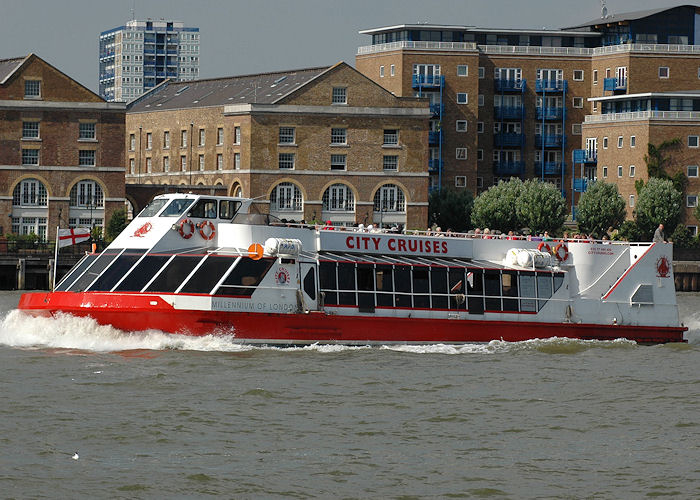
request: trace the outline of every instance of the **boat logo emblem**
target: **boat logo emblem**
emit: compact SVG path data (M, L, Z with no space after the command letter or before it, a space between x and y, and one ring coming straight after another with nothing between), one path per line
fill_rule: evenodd
M278 285L285 285L289 284L290 280L290 275L289 271L282 267L280 267L276 273L275 276L275 280Z
M669 277L671 268L668 258L666 256L662 256L656 261L657 275L659 277Z
M136 230L133 235L135 237L144 237L146 233L148 233L152 228L152 226L150 222L146 222L146 223Z

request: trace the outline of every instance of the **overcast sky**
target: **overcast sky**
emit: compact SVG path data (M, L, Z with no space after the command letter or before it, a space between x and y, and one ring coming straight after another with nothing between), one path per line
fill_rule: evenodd
M389 25L421 22L499 28L557 28L578 24L600 16L600 0L250 0L0 0L0 59L23 56L33 52L94 91L98 88L98 39L100 32L126 24L134 7L136 19L168 19L182 21L188 26L200 27L201 36L200 77L205 78L328 65L343 60L353 65L357 46L371 44L370 36L358 34L358 30ZM679 5L679 1L655 0L606 0L611 14Z

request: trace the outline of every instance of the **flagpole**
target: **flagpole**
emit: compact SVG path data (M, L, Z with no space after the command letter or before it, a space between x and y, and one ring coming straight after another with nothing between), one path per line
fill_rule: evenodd
M53 289L55 290L56 285L56 281L58 262L59 237L59 226L57 226L56 230L55 253L54 263L53 270Z

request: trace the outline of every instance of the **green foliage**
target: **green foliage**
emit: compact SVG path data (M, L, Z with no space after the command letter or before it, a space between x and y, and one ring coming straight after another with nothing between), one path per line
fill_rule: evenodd
M642 238L646 240L650 240L656 227L661 223L670 228L675 228L681 218L682 194L674 186L672 181L667 179L650 178L640 193L635 212L636 216L636 222Z
M681 144L681 138L675 138L662 142L658 147L648 142L648 154L643 157L645 161L649 178L655 178L671 180L676 190L683 193L688 181L686 176L681 171L671 176L666 173L665 169L668 164L670 159L664 155L666 151ZM635 184L638 194L641 192L641 187L637 185L642 181L636 181Z
M20 234L10 233L5 235L6 239L9 241L17 241L34 243L38 242L40 238L37 234L32 233L26 234Z
M581 195L577 209L576 217L580 230L587 234L593 234L597 237L602 237L606 232L609 227L617 227L625 220L625 203L620 195L616 184L611 184L601 181L597 181L591 185L589 189Z
M687 227L683 224L679 223L671 235L670 238L676 248L692 248L697 247L698 239L693 237Z
M642 240L639 229L637 225L634 221L630 220L625 220L621 225L618 231L614 234L613 239L616 240L634 241L638 241Z
M522 227L516 212L516 206L524 188L524 183L518 178L512 178L508 181L501 181L478 196L474 201L471 217L471 221L474 227L495 229L504 232Z
M127 216L127 212L125 208L114 211L108 223L106 230L106 239L111 242L113 240L119 235L128 224Z
M541 181L537 179L530 179L523 184L523 188L516 207L516 211L519 222L518 227L526 226L534 233L541 233L545 231L555 233L563 226L567 213L565 201L560 192L554 184Z
M440 191L433 191L429 197L429 226L435 224L445 231L451 228L453 231L464 232L471 228L471 217L474 200L473 194L468 190L461 190L445 189Z

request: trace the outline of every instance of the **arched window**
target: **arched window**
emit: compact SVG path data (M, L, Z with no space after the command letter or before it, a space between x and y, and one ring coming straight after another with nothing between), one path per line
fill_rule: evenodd
M238 185L236 185L233 190L233 196L236 197L243 197L243 195L242 186Z
M41 181L34 179L25 179L16 186L13 192L13 206L21 207L46 207L48 204L47 190Z
M388 184L380 187L380 188L376 193L374 199L374 212L405 212L405 196L401 188L393 184Z
M339 183L330 186L323 194L323 211L348 212L354 212L355 208L354 195L350 187Z
M276 211L302 211L303 200L301 192L297 186L289 182L283 182L276 186L273 190L270 196L271 210Z
M70 194L70 207L91 208L100 208L104 207L104 197L102 189L100 185L94 181L80 181L72 187Z

